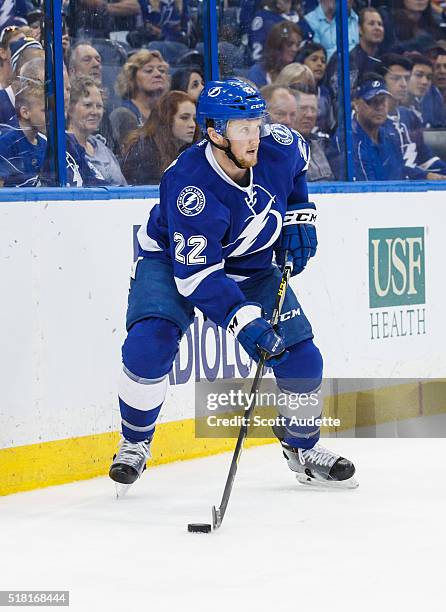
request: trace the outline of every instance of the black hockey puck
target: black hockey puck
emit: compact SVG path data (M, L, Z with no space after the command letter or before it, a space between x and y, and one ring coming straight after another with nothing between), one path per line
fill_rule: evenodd
M188 524L188 532L195 533L207 533L211 532L212 527L211 524L195 523L193 524Z

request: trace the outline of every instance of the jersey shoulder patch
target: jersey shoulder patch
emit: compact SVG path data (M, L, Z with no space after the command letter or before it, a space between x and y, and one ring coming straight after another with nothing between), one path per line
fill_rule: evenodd
M264 136L267 137L265 141L270 143L274 149L282 150L283 154L286 159L293 160L295 171L301 172L307 170L310 158L310 150L309 145L302 135L295 130L281 124L272 124L265 126ZM290 152L297 149L297 158Z
M293 142L293 135L291 131L287 126L280 124L272 124L269 126L270 130L269 131L274 140L280 144L287 146L291 145Z

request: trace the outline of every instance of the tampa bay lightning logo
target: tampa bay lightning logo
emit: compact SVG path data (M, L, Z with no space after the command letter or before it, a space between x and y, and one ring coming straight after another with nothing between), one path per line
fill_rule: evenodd
M211 87L213 88L209 89L208 94L209 97L217 97L221 92L221 87Z
M224 246L225 249L229 249L228 254L229 257L237 257L258 252L266 249L272 246L278 238L282 227L282 217L279 211L273 208L277 197L261 186L254 184L253 186L252 199L245 198L245 201L252 214L245 219L242 231L234 241ZM232 251L230 247L234 247Z
M204 193L197 187L193 186L186 186L180 193L177 200L177 208L184 216L196 216L204 209L206 200Z
M270 127L270 132L274 139L278 142L283 145L291 145L293 141L293 137L292 133L289 128L281 124L272 124Z

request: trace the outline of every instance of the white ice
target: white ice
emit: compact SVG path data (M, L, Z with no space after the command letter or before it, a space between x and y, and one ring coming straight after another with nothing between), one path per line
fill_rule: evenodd
M317 490L298 484L286 466L277 444L246 450L242 456L233 494L221 529L210 534L188 534L185 528L188 522L211 522L211 505L219 503L231 455L227 454L149 469L122 500L116 501L112 481L104 478L4 497L0 501L0 589L70 590L70 610L78 612L150 611L223 612L303 611L378 612L424 610L436 612L445 609L446 524L445 439L329 439L324 444L355 460L360 487L356 490L338 491Z

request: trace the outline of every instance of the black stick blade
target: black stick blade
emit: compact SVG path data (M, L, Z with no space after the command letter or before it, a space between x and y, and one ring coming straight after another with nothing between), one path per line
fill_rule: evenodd
M211 524L196 523L194 524L188 524L188 532L195 533L207 533L211 532L212 528Z

